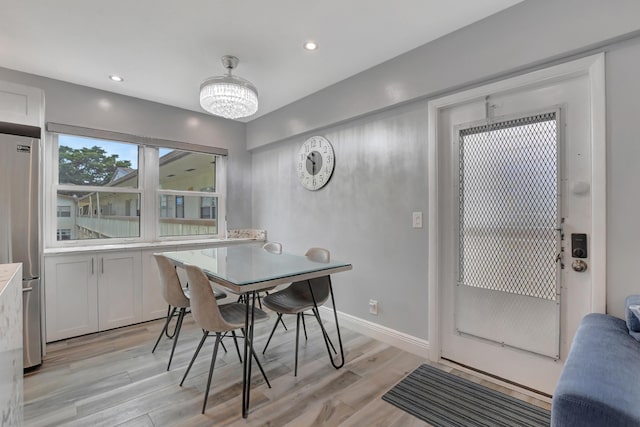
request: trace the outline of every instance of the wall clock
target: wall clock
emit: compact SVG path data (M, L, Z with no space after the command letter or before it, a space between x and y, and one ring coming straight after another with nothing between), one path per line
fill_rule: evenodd
M296 158L296 173L302 185L307 189L313 191L317 190L325 186L328 182L334 170L335 159L333 147L327 139L321 136L312 136L305 141L301 147Z

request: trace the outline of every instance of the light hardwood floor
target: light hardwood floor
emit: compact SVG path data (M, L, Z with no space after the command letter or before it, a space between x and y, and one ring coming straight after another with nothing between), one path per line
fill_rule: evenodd
M426 360L342 327L346 363L342 369L336 370L330 365L318 325L313 318L307 318L308 341L301 335L298 376L293 376L295 333L295 316L285 316L288 332L279 327L264 357L261 352L273 324L272 320L256 326L255 345L272 386L268 389L254 363L250 411L248 419L241 418L241 367L231 339L224 340L229 353L219 353L213 376L212 387L205 415L200 414L214 339L208 339L182 388L178 385L202 333L188 314L185 320L170 372L166 368L172 341L164 338L153 355L151 350L162 325L162 320L155 321L53 343L47 346L47 355L41 368L26 375L24 380L25 426L357 426L428 426L424 422L383 401L381 395ZM464 373L453 372L502 391L507 390ZM509 393L544 407L549 405L516 393ZM330 331L334 333L333 325L329 323Z

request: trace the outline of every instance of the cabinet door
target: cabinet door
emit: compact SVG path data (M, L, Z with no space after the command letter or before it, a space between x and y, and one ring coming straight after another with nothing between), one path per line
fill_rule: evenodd
M0 81L0 121L41 127L41 117L43 101L43 92L39 89L8 82Z
M142 303L141 299L142 287L140 270L141 266L141 258L140 251L132 252L109 253L98 255L98 300L99 330L101 331L140 322L142 318Z
M142 251L142 274L143 278L142 299L143 321L153 320L167 316L167 304L162 295L158 267L152 253L160 252L173 251L177 249L174 247L164 247L161 249L154 249Z
M95 256L90 255L73 255L67 256L46 257L45 266L46 336L48 342L98 331L97 294L97 268Z

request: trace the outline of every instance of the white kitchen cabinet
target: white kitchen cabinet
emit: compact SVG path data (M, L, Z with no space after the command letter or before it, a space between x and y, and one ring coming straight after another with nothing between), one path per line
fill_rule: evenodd
M63 255L47 256L45 260L46 334L48 342L136 323L142 321L142 306L141 259L140 251L127 251L125 252L108 252L97 254Z
M101 331L132 324L142 321L142 294L141 271L141 256L139 251L129 252L106 253L95 256L98 269L98 315L99 319L98 326Z
M3 81L0 81L0 121L42 127L43 99L43 91L40 89Z
M98 277L96 269L96 257L92 255L67 255L67 256L45 257L45 294L46 338L47 342L98 331Z

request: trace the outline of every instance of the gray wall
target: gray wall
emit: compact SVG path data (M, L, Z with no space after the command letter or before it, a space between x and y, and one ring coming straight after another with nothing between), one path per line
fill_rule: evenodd
M253 155L253 226L268 228L270 239L284 242L286 251L304 252L308 246L327 246L335 258L352 261L355 270L335 276L340 311L422 338L427 338L427 230L411 229L411 212L419 210L427 213L426 99L501 78L507 77L595 50L606 52L608 175L607 189L608 241L607 310L623 318L623 299L629 293L640 293L640 287L634 267L640 257L638 215L640 204L635 198L640 182L640 143L634 123L640 115L639 88L640 62L640 19L640 1L563 0L530 0L408 53L247 124L247 144ZM302 142L313 133L324 135L332 142L336 151L336 173L326 188L318 192L308 192L297 183L293 168L294 156ZM369 297L380 302L380 315L376 317L367 313Z
M323 189L313 192L305 190L295 178L295 157L304 138L296 138L253 151L253 186L254 226L267 229L269 240L281 241L286 252L303 253L310 247L317 246L329 248L333 258L349 261L355 266L353 271L334 275L333 280L339 310L419 337L426 338L427 312L427 228L412 229L412 211L427 212L427 191L426 102L399 108L329 129L323 133L333 145L336 159L335 171L329 183ZM368 313L368 299L379 300L379 316L373 316Z
M607 311L619 317L624 317L624 298L630 294L640 294L640 275L635 267L640 263L640 135L638 128L640 112L640 37L630 41L614 46L606 54L607 162Z
M2 68L0 68L0 80L12 82L43 89L45 93L45 122L53 122L119 132L142 136L160 138L228 149L228 203L227 211L229 228L245 228L251 226L251 155L245 149L245 124L130 97Z

